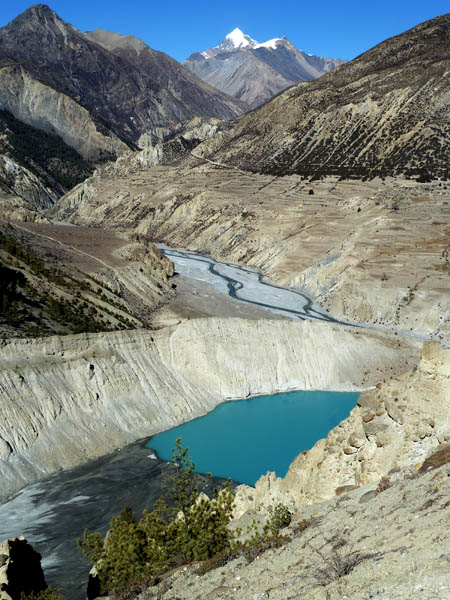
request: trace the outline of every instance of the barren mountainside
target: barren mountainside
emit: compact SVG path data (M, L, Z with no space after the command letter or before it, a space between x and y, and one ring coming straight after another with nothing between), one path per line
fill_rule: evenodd
M298 84L262 107L244 116L230 132L206 143L201 150L206 157L253 171L281 175L296 173L311 176L330 174L354 178L402 174L422 177L450 177L450 147L448 143L450 132L449 108L450 104L450 13L425 22L402 34L387 40L317 80Z

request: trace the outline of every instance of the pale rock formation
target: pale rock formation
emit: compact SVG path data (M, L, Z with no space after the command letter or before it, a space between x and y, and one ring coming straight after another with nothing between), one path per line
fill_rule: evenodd
M200 143L211 137L225 127L224 123L218 119L201 117L197 117L189 121L174 124L170 127L160 127L142 135L138 143L141 150L137 152L127 151L114 162L107 163L97 169L96 176L109 177L124 177L138 172L151 166L169 164L186 155ZM77 187L85 190L84 182ZM85 186L89 189L89 183Z
M52 206L57 199L57 195L49 188L39 178L26 168L5 155L0 154L0 179L6 192L13 194L12 203L15 197L21 198L24 202L25 206L29 205L30 210L41 211ZM2 205L2 211L6 210Z
M3 541L0 545L0 600L20 600L22 594L39 593L47 588L44 575L41 566L41 555L35 551L24 537L20 537Z
M450 443L450 350L444 350L436 342L423 345L422 358L417 368L361 394L356 408L352 410L351 414L310 450L302 453L293 461L285 478L281 479L270 473L260 478L254 489L248 486L240 486L237 491L235 515L240 518L246 511L257 512L279 501L297 507L327 500L333 498L339 488L364 485L371 482L376 482L392 471L421 465L426 457L442 444Z
M50 338L3 341L0 350L0 437L3 441L0 468L3 496L63 468L68 468L112 451L132 441L172 427L206 413L225 400L294 389L359 390L372 386L385 374L399 373L418 361L418 344L412 340L319 322L257 321L212 318L187 321L177 326L154 332L141 330L98 334L84 334Z
M77 150L85 159L96 160L102 152L116 156L129 148L116 135L110 132L106 135L102 134L88 111L68 96L57 91L34 78L21 66L16 63L1 67L0 88L0 107L10 112L19 120L38 129L42 129L48 133L58 133L65 143Z
M33 222L48 223L48 219L41 211L34 208L29 202L18 196L13 196L0 194L0 219L7 220L15 220L25 222Z

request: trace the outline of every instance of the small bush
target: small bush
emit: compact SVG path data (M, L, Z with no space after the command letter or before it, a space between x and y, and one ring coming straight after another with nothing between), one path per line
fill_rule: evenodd
M377 556L376 554L362 553L346 548L346 540L344 539L334 545L328 555L314 547L313 549L320 559L320 566L315 569L314 576L317 586L326 586L333 582L338 580L347 575L361 563L366 560Z
M65 600L64 595L59 592L59 589L53 589L50 587L45 588L47 589L37 592L32 592L28 594L22 592L20 600Z
M229 561L234 559L238 555L233 551L229 550L225 550L202 562L197 570L197 575L203 575L212 570L225 566Z
M287 536L282 536L278 535L261 536L259 539L253 539L243 544L240 549L240 554L245 557L248 563L249 563L256 559L261 554L270 549L275 549L287 544L291 539Z
M315 521L314 519L303 519L303 520L295 522L291 527L294 537L297 537L303 533L306 529L312 525Z
M376 489L376 493L377 495L382 492L391 487L393 485L392 484L388 476L384 475L380 480Z
M277 535L281 529L285 528L291 523L292 515L287 506L286 506L279 502L273 509L272 506L269 510L269 519L265 527L266 531L271 533L273 535Z
M132 583L151 579L178 565L195 560L207 560L220 553L225 553L233 548L233 537L227 527L232 515L234 497L228 481L219 491L215 490L213 498L199 497L200 476L195 474L195 465L181 444L181 440L177 438L173 459L178 466L173 475L167 477L163 496L156 502L152 512L145 511L139 522L127 506L119 516L112 519L110 529L104 539L99 533L90 533L86 530L78 544L85 556L96 568L101 595L124 592Z

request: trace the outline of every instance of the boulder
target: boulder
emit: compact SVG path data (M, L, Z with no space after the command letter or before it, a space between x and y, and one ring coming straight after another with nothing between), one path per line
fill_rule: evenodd
M48 587L46 583L43 571L41 565L41 555L35 551L26 539L22 536L6 540L0 544L0 600L20 600L22 594L26 594L37 593L44 590Z

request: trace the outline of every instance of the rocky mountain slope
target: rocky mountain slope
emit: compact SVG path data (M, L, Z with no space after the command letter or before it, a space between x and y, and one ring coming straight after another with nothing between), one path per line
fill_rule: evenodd
M3 497L31 482L42 478L60 469L75 466L91 458L104 455L130 442L169 428L204 414L225 400L294 389L349 390L364 389L378 381L383 374L398 374L417 362L419 350L417 343L388 335L312 321L301 322L268 320L253 321L211 318L187 321L176 326L156 331L141 330L77 335L30 340L5 340L0 347L0 368L2 383L0 391L0 473Z
M385 41L353 60L317 80L298 84L262 107L241 118L232 131L207 142L198 152L216 161L237 166L247 170L282 175L295 173L317 177L325 174L356 178L404 174L424 179L441 177L450 178L450 148L448 141L450 134L449 108L450 48L450 13L423 23L404 33Z
M259 106L283 90L299 82L318 78L344 62L340 59L323 58L311 55L297 49L286 37L273 39L260 44L237 28L217 46L204 51L195 53L183 62L185 66L207 83L224 92L240 100L244 101L252 108Z
M144 241L121 239L112 232L96 232L96 241L92 243L92 230L48 225L13 225L0 218L0 335L2 339L13 337L34 337L54 334L63 335L87 331L107 331L148 326L152 311L171 298L173 293L168 277L173 273L173 264L152 245Z
M0 110L0 191L6 195L20 199L32 210L40 210L50 207L55 202L57 198L92 174L93 167L59 137L36 129L18 120L9 112ZM3 211L6 206L2 203Z
M141 42L127 37L123 43L107 43L109 49L104 47L106 34L96 37L95 32L86 36L61 19L45 5L40 4L31 7L0 30L0 108L6 109L21 121L50 133L56 133L85 158L98 160L118 155L129 146L134 147L143 133L197 116L229 118L242 113L242 104L209 87L179 64L162 53L154 51ZM115 41L118 36L110 35Z

